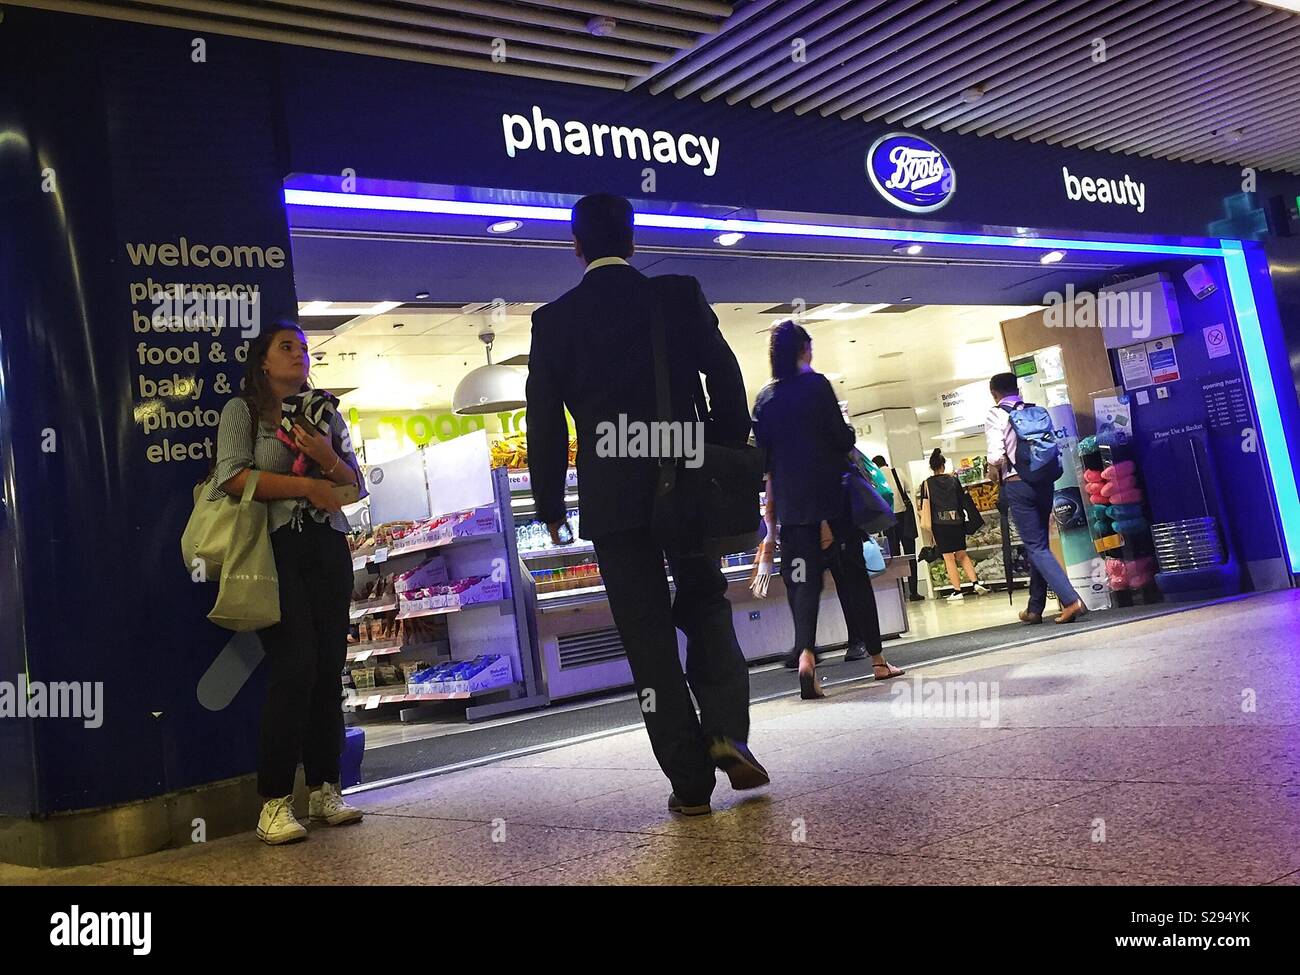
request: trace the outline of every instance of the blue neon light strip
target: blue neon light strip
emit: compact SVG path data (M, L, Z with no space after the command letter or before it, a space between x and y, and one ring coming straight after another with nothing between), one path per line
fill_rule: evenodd
M1210 247L1036 237L1015 237L908 230L891 230L789 222L714 218L687 215L639 213L635 215L635 226L663 229L699 230L715 233L732 232L841 239L1007 247L1036 250L1069 250L1205 257L1221 257L1220 248ZM285 204L301 206L352 209L568 222L571 215L569 208L459 201L291 189L284 189Z
M1016 237L909 230L890 230L803 223L636 213L635 224L641 227L827 238L1018 248L1040 251L1065 250L1214 258L1223 260L1261 428L1265 451L1265 464L1270 473L1282 523L1284 541L1293 571L1300 572L1300 500L1255 302L1245 255L1240 242L1224 239L1215 247L1062 238ZM298 206L420 213L563 222L571 220L570 208L446 200L292 189L284 189L285 204Z
M1259 432L1265 447L1264 462L1271 476L1292 571L1300 573L1300 495L1291 461L1288 441L1276 395L1244 250L1240 242L1224 239L1220 241L1228 282L1230 298L1236 316L1241 344L1261 428Z

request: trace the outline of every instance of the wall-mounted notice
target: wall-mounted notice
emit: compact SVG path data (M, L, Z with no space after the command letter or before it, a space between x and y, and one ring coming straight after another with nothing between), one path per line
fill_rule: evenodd
M1217 430L1227 429L1237 431L1250 425L1250 411L1242 377L1229 375L1225 377L1202 382L1202 387L1207 413L1207 424L1210 429Z
M1123 385L1126 390L1132 390L1153 385L1153 381L1145 343L1119 349L1117 353Z
M1179 381L1180 375L1172 338L1162 338L1146 342L1146 349L1151 375L1154 382L1158 384Z
M1232 347L1225 324L1220 323L1204 328L1203 334L1208 356L1213 359L1232 355Z

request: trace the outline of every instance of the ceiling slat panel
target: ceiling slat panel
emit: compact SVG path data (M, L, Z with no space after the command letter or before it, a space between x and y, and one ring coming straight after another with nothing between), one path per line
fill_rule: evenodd
M691 64L689 69L691 76L676 86L674 93L680 98L693 94L701 88L771 47L788 50L787 39L789 35L788 18L813 6L824 8L827 0L793 0L793 2L771 6L767 12L739 31L733 32L726 38L709 47L707 59ZM675 83L667 79L652 86L652 91L658 92Z
M866 118L882 117L892 122L905 117L914 117L916 121L908 124L928 124L944 107L961 102L962 93L968 88L984 82L994 66L1018 55L1020 51L1033 45L1043 25L1051 21L1064 30L1075 30L1084 19L1110 7L1110 0L1075 0L1054 4L1049 0L1039 0L1025 18L988 37L970 52L977 56L969 61L969 54L956 62L968 64L962 72L914 72L912 76L879 91L870 99L847 107L839 114L845 119L860 115Z
M791 43L796 36L802 40L813 57L820 57L831 47L822 43L828 36L836 35L887 0L878 0L874 3L857 2L846 4L830 0L823 0L818 5L790 24L786 33L786 45L774 47L761 57L755 57L758 51L741 52L744 59L701 94L703 100L708 101L731 92L726 99L729 104L735 104L763 86L764 81L758 80L749 91L750 86L736 90L738 86L762 73L764 77L778 78L803 69L804 65L795 60ZM766 75L767 69L776 69L771 76Z
M656 94L766 106L777 112L807 113L1163 159L1248 165L1300 173L1300 127L1294 120L1300 100L1300 15L1248 0L632 0L105 0L4 0L12 4L498 73L618 89L646 86ZM506 63L491 61L492 42L499 37L509 45ZM1105 62L1092 62L1092 42L1099 37L1108 44ZM802 39L807 58L792 57L794 38Z
M863 89L877 86L880 78L918 62L933 48L961 32L976 29L987 19L1015 5L1016 0L1005 0L986 7L964 19L959 10L952 7L933 17L927 18L896 35L890 41L890 52L867 50L833 70L827 77L837 83L800 104L796 110L801 114L816 109L824 116L832 114L838 105L854 97Z
M1140 13L1132 11L1133 4L1118 6L1089 26L1087 34L1046 37L1043 50L1023 63L1010 66L989 79L989 95L960 112L960 118L943 118L946 131L953 121L959 133L982 132L993 127L992 119L1026 104L1036 104L1051 97L1080 75L1093 78L1099 86L1104 85L1103 73L1111 58L1118 58L1125 47L1140 50L1147 37L1159 38L1176 30L1178 24L1187 22L1216 0L1162 0ZM1093 39L1105 42L1106 61L1099 64L1093 60Z
M1180 23L1166 24L1160 31L1146 35L1139 43L1126 47L1105 62L1084 73L1076 73L1069 85L1053 88L1051 99L1026 98L1002 113L996 125L987 132L995 137L1032 138L1044 122L1050 122L1053 138L1058 142L1067 120L1081 114L1091 115L1123 103L1124 82L1133 79L1149 88L1162 73L1161 67L1177 60L1176 51L1187 49L1165 43L1171 33L1178 35L1179 43L1191 48L1204 42L1220 39L1239 25L1229 22L1199 21L1189 28ZM1210 65L1200 62L1190 68L1196 71L1210 71ZM1184 76L1190 67L1184 64L1178 71Z
M1275 86L1281 85L1284 92L1300 84L1300 75L1293 74L1291 84L1277 77L1275 64L1258 65L1240 78L1207 78L1198 88L1195 96L1185 94L1171 101L1169 114L1159 121L1154 121L1142 130L1137 140L1131 140L1138 151L1157 149L1194 133L1206 133L1242 127L1236 121L1246 112L1254 114L1271 106L1276 96L1271 94ZM1281 63L1293 71L1300 70L1300 53ZM1095 148L1111 149L1109 138Z
M1216 48L1220 53L1209 61L1193 47L1182 48L1164 62L1164 67L1157 71L1132 73L1126 83L1077 100L1055 118L1050 132L1066 145L1124 127L1138 119L1148 119L1158 113L1160 100L1185 79L1201 70L1216 71L1240 63L1243 58L1264 54L1295 44L1294 38L1276 35L1276 30L1265 20L1257 20L1247 29L1234 30L1230 42ZM1040 126L1032 138L1037 142L1046 135ZM1026 126L1010 134L1017 136L1027 135Z

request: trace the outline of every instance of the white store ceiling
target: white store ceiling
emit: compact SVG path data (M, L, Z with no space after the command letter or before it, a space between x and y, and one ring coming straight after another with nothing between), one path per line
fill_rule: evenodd
M7 0L14 4L620 90L633 89L793 112L1130 154L1180 161L1228 163L1300 173L1300 19L1292 2L1240 0L737 0L368 0L262 0L253 3L230 0ZM492 60L493 43L506 43L510 55L502 64Z
M998 322L1028 314L1030 306L918 306L909 311L880 313L836 320L818 320L828 305L811 307L805 325L814 338L814 368L829 375L853 414L889 407L934 407L939 394L1007 368ZM477 335L486 318L471 305L470 311L409 308L353 320L342 333L312 334L308 340L313 353L323 356L313 368L313 382L344 394L342 404L366 412L447 410L455 385L468 371L486 361ZM769 314L770 304L714 304L724 334L740 362L751 403L768 378L767 328L781 316ZM509 305L505 318L495 323L494 361L501 362L528 352L533 304ZM848 306L837 313L850 315L872 306ZM301 319L310 329L312 318Z

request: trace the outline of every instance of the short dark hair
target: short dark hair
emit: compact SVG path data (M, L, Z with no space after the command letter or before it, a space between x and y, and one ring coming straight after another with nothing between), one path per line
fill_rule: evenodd
M583 258L588 262L607 257L629 258L633 251L633 207L627 199L613 194L598 193L584 196L572 208L572 232L581 249Z
M989 386L991 393L1001 398L1010 395L1015 395L1019 394L1018 378L1012 373L998 373L991 378Z
M872 458L872 463L878 467L883 468L889 465L883 455L877 455Z

